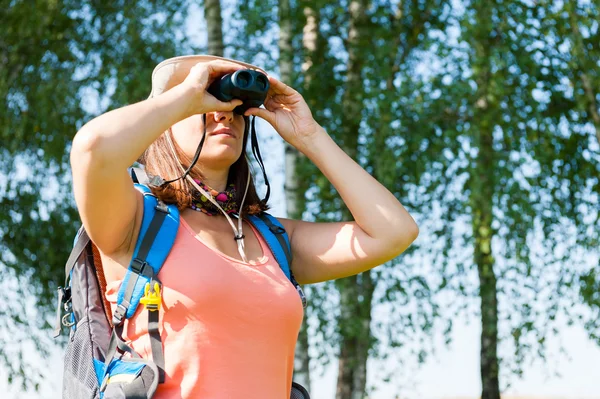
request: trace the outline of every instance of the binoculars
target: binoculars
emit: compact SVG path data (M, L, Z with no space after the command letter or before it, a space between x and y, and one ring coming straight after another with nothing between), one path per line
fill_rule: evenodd
M243 69L230 74L225 75L211 83L207 91L219 100L225 102L231 101L233 99L239 99L243 101L243 104L235 108L234 112L242 116L246 110L253 107L259 107L263 104L269 89L269 82L267 76L260 72L249 69Z

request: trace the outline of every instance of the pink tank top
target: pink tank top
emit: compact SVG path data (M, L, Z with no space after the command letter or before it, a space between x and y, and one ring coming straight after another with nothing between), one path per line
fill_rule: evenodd
M159 384L155 399L203 398L210 399L254 398L271 399L289 398L292 380L295 346L303 316L303 310L299 295L280 268L262 237L252 228L260 243L264 256L256 265L247 264L212 249L199 239L184 219L180 217L180 225L173 247L158 276L163 285L160 315L160 330L164 349L166 378L164 384ZM145 358L152 359L146 311L141 304L132 318L128 320L124 334L133 349ZM122 280L108 282L106 296L113 310Z

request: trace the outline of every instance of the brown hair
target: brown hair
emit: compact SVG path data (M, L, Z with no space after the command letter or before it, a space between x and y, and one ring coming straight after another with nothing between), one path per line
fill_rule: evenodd
M171 141L185 171L189 167L192 161L177 144L172 135L171 128L164 133L147 148L137 161L144 165L147 172L151 175L158 175L165 180L170 180L180 177L183 173L172 153L168 141L167 135L171 135ZM185 179L181 179L160 187L151 187L152 193L167 204L176 204L180 211L192 205L192 192L197 190ZM246 148L249 134L249 117L244 116L245 124L242 155L230 166L227 185L234 183L236 190L235 201L241 205L247 181L248 174L251 170L246 152ZM258 196L254 182L254 175L250 173L250 181L241 216L256 214L269 209L268 205ZM190 172L191 177L200 179L204 178L200 167L197 163Z

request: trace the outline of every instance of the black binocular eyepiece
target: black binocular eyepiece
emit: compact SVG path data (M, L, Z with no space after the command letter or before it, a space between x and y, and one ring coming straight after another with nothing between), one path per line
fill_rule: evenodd
M263 104L269 89L269 82L266 74L249 69L243 69L230 74L227 74L216 80L209 86L208 92L221 101L226 102L236 99L242 100L243 104L235 108L234 112L242 116L247 109L255 107L259 107Z

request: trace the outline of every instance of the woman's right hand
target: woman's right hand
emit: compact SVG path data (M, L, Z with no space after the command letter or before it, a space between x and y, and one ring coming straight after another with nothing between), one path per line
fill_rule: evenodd
M188 75L181 84L189 96L188 106L185 113L185 118L197 114L205 114L209 112L220 111L231 111L237 106L241 105L244 102L236 98L229 102L222 102L210 94L207 90L211 83L225 75L245 68L242 66L234 63L218 60L207 62L201 62L192 67Z

